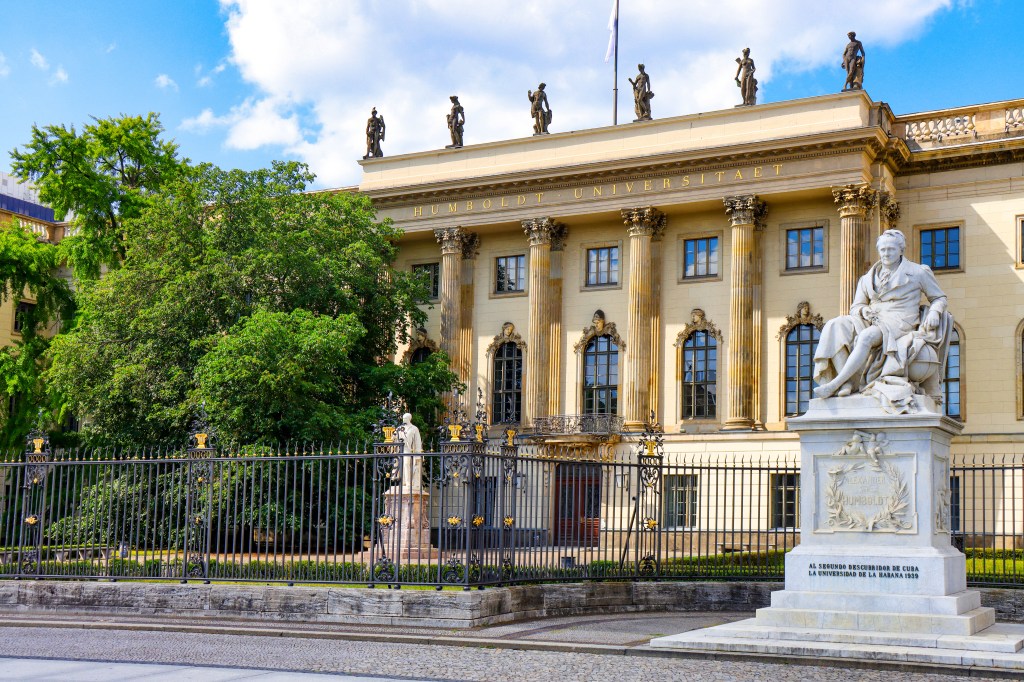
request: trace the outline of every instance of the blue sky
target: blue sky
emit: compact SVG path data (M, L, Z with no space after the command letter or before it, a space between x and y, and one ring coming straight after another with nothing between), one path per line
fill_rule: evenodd
M450 94L459 94L467 113L466 144L530 135L532 126L525 92L545 80L554 114L553 133L611 123L611 65L604 63L611 0L226 0L127 1L5 0L0 35L0 148L7 151L29 140L32 123L80 125L91 118L158 111L167 130L190 159L249 169L268 165L272 159L296 159L308 162L324 187L358 184L366 118L376 105L388 123L386 155L444 147L448 140L444 120ZM896 114L1024 97L1024 79L1018 71L1019 31L1024 22L1024 3L1012 0L862 0L853 4L812 0L620 0L620 122L633 118L628 77L643 60L652 79L655 118L726 108L740 102L733 80L736 56L748 45L757 64L761 101L776 101L839 91L845 75L838 65L848 30L856 30L867 51L865 88L875 100L888 102ZM0 169L10 169L5 152Z

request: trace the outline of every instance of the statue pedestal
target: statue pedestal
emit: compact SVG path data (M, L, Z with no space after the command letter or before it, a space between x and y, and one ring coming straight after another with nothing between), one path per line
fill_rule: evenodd
M438 551L430 545L429 494L421 489L402 486L401 488L392 488L384 493L386 514L394 519L394 529L385 541L387 552L392 559L406 562L427 561L438 558Z
M874 398L859 396L813 400L806 415L789 420L790 428L801 434L800 544L785 556L785 590L771 594L771 607L759 609L753 619L652 640L654 647L951 663L1024 669L1024 625L995 625L994 609L981 607L980 592L966 589L966 557L950 545L949 455L951 438L959 433L963 425L943 415L930 398L915 395L915 411L895 416L884 412Z

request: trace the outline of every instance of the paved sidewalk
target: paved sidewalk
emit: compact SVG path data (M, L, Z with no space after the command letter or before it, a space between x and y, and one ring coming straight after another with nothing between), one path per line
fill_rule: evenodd
M390 678L244 669L239 668L104 662L0 657L0 680L22 682L74 681L79 682L108 682L112 680L145 680L155 682L179 682L186 681L221 682L250 680L260 682L316 682L326 680L343 680L347 682L398 682L398 678Z
M650 638L749 617L748 613L639 613L561 617L468 629L369 626L184 619L169 617L96 617L38 614L5 614L0 620L0 655L15 658L32 670L32 656L59 660L36 663L42 672L54 665L77 665L72 676L62 676L59 669L49 679L93 680L151 678L212 680L233 679L308 679L275 675L302 673L326 673L406 680L493 680L534 679L639 681L698 680L702 682L791 682L809 680L828 682L949 682L970 679L999 679L981 671L892 666L850 667L848 663L808 659L781 660L742 656L721 657L654 651L647 645ZM111 669L108 662L161 664L156 668L139 668L136 672ZM0 679L27 679L7 676L5 661L0 658ZM47 679L33 673L30 679Z

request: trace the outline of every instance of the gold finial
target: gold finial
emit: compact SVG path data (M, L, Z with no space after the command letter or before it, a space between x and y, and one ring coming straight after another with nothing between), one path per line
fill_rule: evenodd
M208 437L208 433L196 433L195 436L197 443L198 449L205 449Z
M477 443L483 442L483 436L484 426L481 424L475 424L476 438Z
M450 442L460 442L460 438L462 429L462 425L458 424L451 424L447 427L450 433Z
M517 433L515 429L511 428L506 429L505 433L507 440L506 444L510 447L514 446L514 440Z
M653 439L649 439L644 441L648 456L655 456L655 451L656 443Z
M384 436L384 442L389 443L394 442L394 435L397 427L391 426L383 426L382 429Z
M42 447L46 439L40 438L36 438L32 440L34 447L34 453L42 453Z

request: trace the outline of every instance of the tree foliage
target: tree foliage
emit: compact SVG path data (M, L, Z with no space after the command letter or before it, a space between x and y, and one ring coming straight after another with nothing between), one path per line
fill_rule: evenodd
M91 418L93 432L107 440L139 443L182 439L198 402L203 401L223 437L249 442L296 438L327 439L363 437L376 415L372 409L389 390L427 408L455 379L438 358L426 367L400 367L389 361L404 330L424 320L418 304L427 298L423 282L392 268L399 232L387 221L377 223L369 199L355 195L305 192L312 176L301 163L275 163L273 168L254 171L224 171L208 165L186 166L139 205L137 214L120 222L128 245L122 267L82 286L80 325L54 341L48 380L68 407Z
M93 279L99 276L104 267L116 269L125 258L128 246L126 222L139 216L153 193L178 176L185 166L177 155L177 145L161 138L163 128L156 113L145 116L126 116L95 120L78 131L72 126L54 125L44 127L32 126L32 140L22 148L11 151L12 170L15 175L31 181L38 187L40 199L52 207L59 221L73 213L74 234L61 242L61 248L79 278Z

